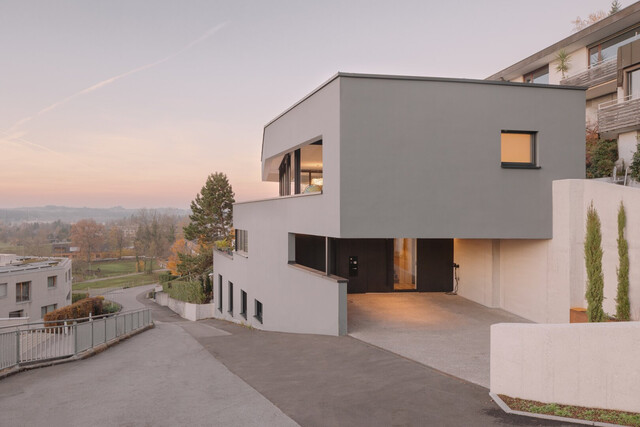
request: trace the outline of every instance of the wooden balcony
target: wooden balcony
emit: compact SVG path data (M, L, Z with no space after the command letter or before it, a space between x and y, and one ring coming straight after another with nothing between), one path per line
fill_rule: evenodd
M625 98L624 100L600 104L598 111L598 125L601 136L608 138L615 138L619 133L633 130L640 129L640 98L630 99Z
M560 81L560 85L578 86L593 87L606 82L616 79L617 75L617 58L614 57L596 66L594 66L586 70L570 76Z

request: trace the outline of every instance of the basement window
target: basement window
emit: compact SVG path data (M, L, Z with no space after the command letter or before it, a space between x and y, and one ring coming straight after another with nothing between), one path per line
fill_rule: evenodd
M247 318L247 293L243 290L241 290L241 310L240 315L245 318L245 321Z
M505 168L539 169L536 162L536 132L524 131L507 131L505 130L501 132L501 166Z
M261 302L257 300L255 300L255 313L254 317L261 323L263 323L263 306Z
M222 311L222 305L223 279L222 275L218 275L218 309L221 313Z

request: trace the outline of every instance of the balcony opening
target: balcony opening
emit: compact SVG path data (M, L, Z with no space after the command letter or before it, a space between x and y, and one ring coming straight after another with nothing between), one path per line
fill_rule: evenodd
M326 238L322 236L299 234L295 234L295 263L301 265L323 272L326 270Z
M296 194L303 194L321 192L323 187L323 164L322 139L313 143L304 146L292 152L285 154L279 167L279 196L285 196Z

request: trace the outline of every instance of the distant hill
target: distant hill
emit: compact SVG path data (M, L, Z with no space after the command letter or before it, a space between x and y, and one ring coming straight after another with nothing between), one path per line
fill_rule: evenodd
M129 209L121 207L103 208L92 208L84 207L80 208L60 206L49 206L39 207L5 208L0 208L0 221L7 223L34 222L52 222L58 220L69 223L72 223L82 219L92 218L97 222L104 222L126 218L138 213L141 209ZM174 208L156 208L147 210L165 214L182 216L190 214L190 210Z

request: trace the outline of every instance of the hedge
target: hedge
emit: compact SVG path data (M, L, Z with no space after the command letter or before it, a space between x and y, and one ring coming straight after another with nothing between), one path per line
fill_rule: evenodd
M44 321L48 322L53 321L57 321L71 319L78 319L87 317L91 314L93 316L101 315L103 311L102 309L104 297L99 296L97 297L86 298L67 306L55 310L48 313L44 316ZM47 324L47 326L59 326L65 324L62 322L57 323Z

